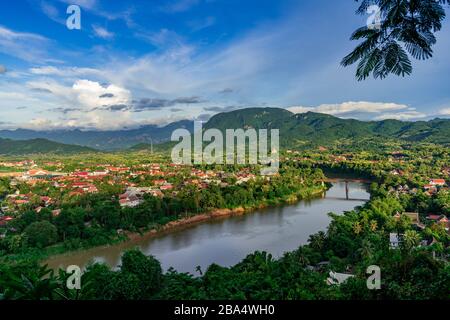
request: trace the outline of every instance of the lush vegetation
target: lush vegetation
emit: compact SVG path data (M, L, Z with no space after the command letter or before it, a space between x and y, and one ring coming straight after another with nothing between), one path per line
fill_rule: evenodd
M140 207L120 209L110 196L114 191L89 196L63 205L61 214L55 218L43 211L38 215L26 209L13 224L18 233L1 241L4 258L0 270L0 291L5 299L449 299L450 273L448 262L450 237L444 226L427 219L428 214L449 216L450 210L450 192L444 186L431 193L422 189L429 179L447 177L450 160L447 148L435 145L392 142L368 144L366 148L348 145L345 140L330 148L311 149L303 152L289 150L283 154L281 174L269 183L260 178L237 186L231 179L228 187L211 186L203 190L184 188L175 196L168 195L163 198L147 197ZM371 200L362 207L341 215L331 214L332 220L327 231L311 235L308 243L276 260L267 252L254 252L230 269L213 264L198 277L173 270L163 273L159 261L136 250L128 251L123 257L121 269L113 270L102 264L91 264L82 275L82 290L69 290L66 286L67 274L62 270L57 274L38 266L37 261L20 259L20 254L32 248L41 252L43 247L55 241L63 242L64 246L78 248L84 241L101 242L102 237L115 236L117 228L138 231L166 223L172 219L218 207L254 206L261 203L270 204L287 201L294 195L304 197L321 188L322 170L331 176L335 174L351 174L372 179ZM368 290L366 269L373 264L381 268L381 290ZM353 274L354 276L341 285L327 285L326 280L330 271ZM420 228L406 216L396 217L398 212L417 211L423 224ZM393 233L399 235L399 249L392 249L389 236ZM226 167L231 172L243 168ZM181 172L177 179L185 181Z
M0 259L9 261L21 259L40 258L45 255L110 243L123 239L123 231L136 232L144 232L151 229L157 229L171 221L192 216L201 213L207 213L217 208L227 208L232 209L240 207L249 209L278 204L312 196L325 190L321 183L317 184L324 177L321 170L309 168L298 168L291 166L283 166L280 171L280 175L273 177L269 180L261 177L239 184L231 173L225 185L210 184L207 188L200 188L196 185L183 185L190 175L190 169L179 170L178 174L170 178L177 191L176 193L168 192L162 198L146 194L140 206L121 208L117 197L123 190L121 184L113 185L101 182L97 184L101 192L94 194L88 194L82 197L73 197L47 185L37 185L31 188L25 184L15 186L21 194L32 191L36 194L45 194L59 200L54 205L41 209L38 213L34 208L41 202L38 196L14 214L15 219L8 224L9 229L0 241ZM142 177L133 178L143 186L150 185L159 177ZM54 208L60 208L60 213L56 216L51 213ZM226 169L233 171L232 167Z
M377 185L373 185L374 198L360 210L349 212L342 216L334 216L327 233L320 232L310 237L309 244L286 254L278 260L272 258L270 254L263 252L255 252L233 267L228 268L212 265L199 277L170 270L163 273L159 262L152 257L145 257L138 249L124 253L121 269L114 271L101 264L90 265L82 277L82 291L71 291L65 287L67 276L62 270L58 276L47 270L21 263L2 267L0 271L0 291L6 299L195 299L449 299L450 269L446 260L432 258L431 250L443 252L438 246L431 248L418 247L417 232L413 230L408 221L395 221L392 216L395 211L404 209L400 200L390 196L382 196L383 190ZM381 290L368 290L366 284L366 267L377 264L382 269ZM326 284L327 270L346 272L350 269L356 276L340 286L330 286ZM399 250L389 249L388 233L395 230L405 231L405 238ZM441 236L448 245L449 237L441 229L432 230L435 236ZM313 269L309 266L317 265L322 261L330 262L321 269ZM16 274L23 274L21 279Z
M446 16L444 5L450 4L450 0L362 0L357 10L357 14L367 14L368 9L374 5L378 6L379 12L373 11L374 20L372 25L359 28L352 34L351 39L356 40L364 39L352 52L343 59L342 66L348 66L358 62L356 76L357 80L363 80L373 74L374 78L384 78L391 74L404 76L412 73L412 65L410 57L419 60L426 60L433 56L433 46L437 41L435 33L442 29L442 22Z
M348 140L355 144L362 140L370 140L377 139L381 142L390 141L431 142L445 145L450 143L450 119L437 119L429 121L405 122L395 120L373 121L368 122L351 119L343 119L324 114L310 112L299 114L294 114L284 109L272 108L249 108L215 115L205 124L205 128L216 128L223 130L232 128L279 129L281 138L280 143L285 148L300 148L306 151L312 147L321 145L328 146L333 145L343 140Z
M72 198L52 186L38 183L33 186L18 182L12 186L9 178L0 179L0 195L31 192L59 199L54 205L62 210L57 216L51 215L52 205L35 213L33 200L17 212L14 221L8 222L8 231L0 241L0 293L4 299L444 299L449 300L450 276L449 257L450 237L445 219L450 215L450 191L446 185L430 186L430 180L448 180L450 172L450 155L446 146L393 139L372 138L356 142L342 137L326 147L320 146L301 150L291 149L282 151L280 175L267 179L257 176L258 168L249 166L205 166L178 168L166 172L165 179L175 187L159 197L146 195L140 205L133 208L120 208L117 197L125 188L122 175L111 175L110 180L97 181L98 193ZM331 214L332 221L327 230L311 235L308 243L276 260L267 252L251 253L237 265L227 268L213 264L197 276L171 270L164 272L156 259L133 250L124 254L121 268L115 271L102 264L91 264L82 275L82 290L70 290L65 286L68 275L62 269L58 274L39 266L39 259L45 255L117 241L127 238L120 231L141 232L162 226L171 221L218 208L255 207L280 203L308 197L322 190L323 171L329 178L336 174L371 179L371 199L364 206L341 215ZM80 156L46 158L42 156L34 157L37 162L47 163L45 168L65 171L84 170L100 163L121 163L130 167L132 172L152 163L168 163L166 155L156 155L147 163L142 159L151 155L141 152L129 153L92 154ZM211 184L201 187L193 182L197 172L222 172L221 184ZM367 289L367 266L378 265L381 270L381 290ZM132 175L128 173L126 183L145 187L154 185L158 175ZM330 271L354 275L341 285L328 285L326 281ZM315 124L320 127L322 120L334 122L333 118L318 116ZM404 212L417 213L420 223L414 222ZM256 177L237 184L237 178L250 175ZM398 247L392 247L391 234L398 236ZM401 122L394 122L382 130L393 130ZM380 123L368 123L376 127ZM315 114L303 115L314 118Z
M95 150L86 147L64 144L55 142L44 139L21 140L0 139L0 154L5 155L22 155L40 153L44 154L48 153L63 154L71 154L76 153L91 152Z
M146 125L136 129L109 131L65 129L46 131L38 131L26 129L6 130L0 130L0 137L5 139L20 140L45 139L66 144L86 146L92 148L102 150L110 150L125 149L140 143L148 143L152 142L155 144L170 140L170 136L173 131L178 128L185 128L193 131L193 122L188 120L175 122L163 127L155 125Z
M282 147L306 150L320 145L331 146L344 141L355 143L378 141L380 146L387 141L398 142L421 142L450 145L450 119L436 119L428 121L405 122L396 120L370 121L360 121L353 119L342 119L329 115L310 112L299 114L294 114L285 109L275 108L248 108L215 115L204 125L205 129L212 128L223 130L236 128L275 129L280 129L280 143ZM192 131L193 123L189 121L183 121L174 123L162 128L151 126L133 130L98 132L80 131L46 132L20 131L0 131L0 137L6 137L14 139L24 139L24 137L44 137L54 141L72 144L84 145L98 149L124 149L132 147L131 151L148 150L153 146L155 152L169 149L174 144L169 142L171 133L177 128L185 128ZM0 139L0 153L4 154L65 153L85 152L90 150L75 146L61 145L44 140L18 141ZM157 144L165 141L165 144Z

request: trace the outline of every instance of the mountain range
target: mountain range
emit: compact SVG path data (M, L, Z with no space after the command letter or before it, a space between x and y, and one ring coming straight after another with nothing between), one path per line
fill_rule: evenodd
M280 129L280 145L292 147L305 144L329 144L341 139L349 139L353 140L374 137L394 139L406 141L427 142L442 144L450 144L450 119L437 119L426 121L407 122L396 120L370 121L363 121L352 119L343 119L331 115L311 112L295 114L284 109L272 108L249 108L215 115L206 123L205 128L217 128L221 130L241 128L270 129Z
M181 120L183 121L174 122L162 127L155 125L147 125L136 129L108 131L85 131L77 129L71 130L67 129L63 130L55 130L39 131L26 129L6 130L0 130L0 138L15 140L44 139L66 144L70 144L84 146L101 150L114 150L125 149L140 143L149 143L158 144L170 140L171 133L178 128L184 128L193 131L193 122L188 120Z
M277 108L248 108L215 115L204 125L204 129L215 128L220 130L244 128L267 129L280 129L280 146L293 148L306 145L327 145L338 140L346 139L350 141L358 141L369 138L378 139L391 139L414 142L426 142L450 145L450 119L436 119L428 121L420 121L410 122L395 120L371 121L363 121L352 119L343 119L330 115L311 112L295 114L285 109ZM155 145L170 141L171 133L178 128L184 128L193 133L193 121L183 120L161 127L154 125L143 126L137 129L110 131L57 130L51 131L38 131L23 129L0 131L0 138L6 138L11 140L2 140L0 147L0 154L8 153L5 148L13 148L20 151L27 150L24 145L29 144L29 150L33 151L32 145L37 147L36 152L47 152L44 150L69 150L67 144L89 147L83 150L88 151L94 148L100 150L113 150L128 149L135 150L150 149L151 143ZM37 139L28 142L22 141L15 145L13 140L26 140ZM40 143L46 145L44 149L36 146ZM50 147L52 141L60 143Z
M90 152L96 151L94 149L82 146L64 144L51 141L44 139L20 140L16 140L4 139L0 138L0 155L21 155L41 153L44 154L48 153L61 154L70 154Z

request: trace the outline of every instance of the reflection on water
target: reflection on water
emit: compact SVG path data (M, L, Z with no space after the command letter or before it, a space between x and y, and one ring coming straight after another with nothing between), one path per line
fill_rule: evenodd
M345 182L336 182L324 197L300 202L294 205L259 210L246 215L212 221L192 226L154 238L149 237L109 247L96 248L63 256L55 257L48 261L50 268L65 267L72 265L86 266L89 261L102 262L112 267L120 266L120 258L124 250L138 246L144 253L155 256L161 263L165 270L172 267L181 272L188 272L195 273L196 266L200 266L204 271L212 262L224 266L230 266L239 262L247 255L257 250L270 252L274 257L280 257L284 252L293 250L306 243L310 235L321 230L326 230L330 220L327 213L331 212L338 213L351 210L357 206L362 205L365 201L345 200ZM366 185L356 182L349 182L349 199L369 199Z

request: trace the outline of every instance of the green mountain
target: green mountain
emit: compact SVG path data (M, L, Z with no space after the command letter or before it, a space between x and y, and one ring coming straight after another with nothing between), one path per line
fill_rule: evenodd
M373 121L362 121L351 119L343 119L329 115L311 112L299 114L294 114L285 109L277 108L248 108L215 115L204 125L204 129L217 128L223 131L227 129L249 128L262 129L280 129L280 146L293 148L305 146L330 145L337 141L345 141L349 143L360 143L364 140L381 141L388 139L403 141L415 141L435 143L450 145L450 119L436 119L429 121L406 122L395 120ZM131 130L105 131L60 130L44 132L20 129L10 131L6 130L0 131L0 154L20 154L41 152L72 153L94 151L90 147L97 149L108 150L128 149L132 151L145 150L151 150L152 141L154 151L162 151L170 149L174 144L170 142L170 137L173 131L178 128L185 128L193 132L193 121L186 120L172 123L164 127L146 126Z
M303 145L328 145L339 140L347 139L355 142L359 140L368 138L379 139L393 139L407 141L417 141L444 144L450 144L450 119L436 119L429 121L406 122L395 120L373 121L361 121L353 119L343 119L329 115L311 112L294 114L284 109L274 108L251 108L214 115L204 127L209 128L217 128L221 130L243 128L268 129L280 129L280 144L285 147L295 147Z
M85 131L77 129L63 129L43 131L37 131L28 129L0 130L0 138L16 140L45 139L61 143L75 145L85 146L101 150L114 150L125 149L137 144L146 143L151 143L156 144L165 142L170 140L170 136L175 129L182 128L193 131L193 121L187 120L180 121L171 123L165 126L147 125L134 129L115 130L105 131L97 131L91 130Z
M44 153L67 154L93 152L97 151L91 148L73 145L63 144L51 141L44 139L20 140L16 140L4 139L0 138L0 155L19 155Z

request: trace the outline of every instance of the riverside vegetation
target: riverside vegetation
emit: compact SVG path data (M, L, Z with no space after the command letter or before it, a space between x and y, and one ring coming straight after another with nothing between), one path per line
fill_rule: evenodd
M111 186L96 194L78 197L75 202L62 202L62 212L55 219L47 210L38 214L25 210L11 223L16 232L1 239L2 253L0 291L5 299L449 299L450 271L448 263L449 241L448 225L429 218L439 216L443 222L450 213L450 195L446 185L428 187L430 179L447 178L450 162L446 147L425 144L389 142L367 144L362 148L342 141L336 145L300 152L288 149L282 154L280 175L269 180L256 177L237 184L235 172L245 172L247 178L255 168L212 168L204 167L190 170L230 171L226 185L180 185L162 197L146 196L142 204L134 208L120 208L112 197L117 191ZM256 207L260 205L271 205L292 200L293 196L307 197L322 189L323 171L354 174L374 180L370 188L371 200L361 207L341 215L331 214L332 220L327 231L311 235L308 243L276 260L267 252L253 252L237 265L227 268L213 264L197 277L171 269L164 273L159 262L153 257L147 257L137 250L124 253L120 270L111 270L105 265L96 263L89 266L82 276L82 290L70 292L64 284L68 276L62 269L58 275L28 258L38 252L51 252L54 246L69 249L105 243L117 238L117 228L133 231L150 229L189 214L204 212L212 208ZM368 290L366 284L366 268L371 265L379 265L382 271L381 290ZM341 285L326 285L329 270L356 275ZM420 228L401 212L418 212L421 221ZM178 174L166 179L176 186L186 179L180 178L182 170L177 170ZM391 233L399 235L399 247L394 250L389 242ZM142 179L152 185L154 177ZM3 190L11 187L3 183Z

